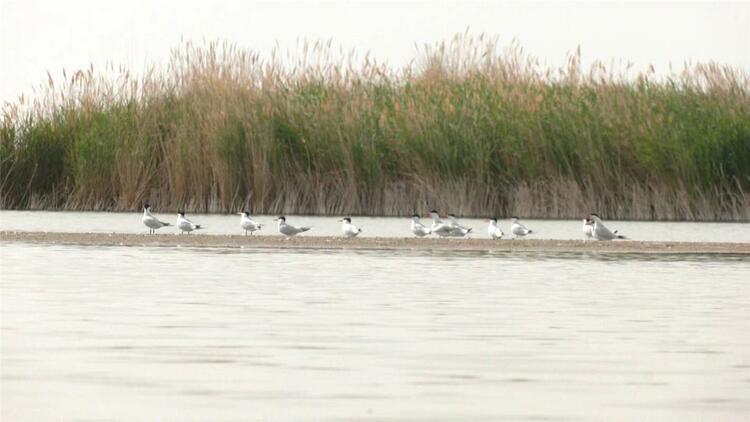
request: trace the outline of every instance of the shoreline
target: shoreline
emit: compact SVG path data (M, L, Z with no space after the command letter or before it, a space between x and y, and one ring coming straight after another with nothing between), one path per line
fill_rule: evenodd
M536 239L517 240L414 238L367 237L350 239L341 237L315 236L286 238L281 236L269 236L217 235L201 234L197 235L97 233L32 232L10 231L0 231L0 243L21 243L88 246L185 247L208 248L306 249L337 250L418 250L524 252L589 252L667 254L735 254L750 255L750 243L696 242L667 242L622 240L612 241Z

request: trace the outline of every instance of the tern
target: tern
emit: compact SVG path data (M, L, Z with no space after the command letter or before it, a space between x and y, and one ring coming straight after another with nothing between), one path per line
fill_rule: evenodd
M360 227L356 226L351 223L351 218L346 217L341 220L342 224L342 233L347 237L351 238L355 237L363 231Z
M278 230L280 234L287 236L294 236L300 233L307 231L311 229L311 227L299 227L291 225L286 223L286 217L281 216L274 220L278 222Z
M592 224L590 219L588 218L584 218L583 221L582 231L586 240L593 238L593 224Z
M251 235L256 231L261 230L263 224L258 223L251 218L249 213L250 212L246 211L238 214L242 216L240 224L242 228L245 232L246 237L249 231Z
M445 224L440 218L437 210L432 210L429 214L432 219L432 224L430 230L431 233L436 234L441 237L449 235L450 231L450 226Z
M592 213L589 217L590 222L588 224L592 226L592 233L594 238L598 240L626 239L626 237L622 235L618 234L617 229L613 232L608 229L602 222L600 217L596 214Z
M489 223L487 231L488 231L488 234L491 239L500 239L502 238L504 234L503 232L497 224L498 220L496 217L494 217L489 219Z
M181 232L181 234L185 233L189 234L194 230L202 229L202 225L197 225L185 217L185 211L178 211L177 219L176 221L176 225Z
M439 214L436 210L432 210L429 214L433 221L430 232L439 236L440 237L445 237L452 236L453 228L451 224L446 223L440 218Z
M155 234L155 231L160 228L165 226L169 226L170 224L159 220L151 214L150 209L151 208L149 204L144 204L144 212L142 218L142 223L149 228L149 234Z
M412 221L411 226L411 230L414 235L418 237L423 237L431 234L431 230L425 226L420 222L420 217L417 213L411 216Z
M511 231L513 235L517 238L522 237L534 232L529 229L521 223L519 221L517 217L511 217Z
M467 227L460 224L454 214L448 214L448 219L450 220L450 224L452 228L451 234L449 235L456 237L461 237L466 235L472 231L472 228Z
M463 237L473 229L460 226L455 218L452 214L448 217L452 220L446 223L440 218L439 213L435 210L431 210L430 215L433 221L430 231L435 234L441 237Z

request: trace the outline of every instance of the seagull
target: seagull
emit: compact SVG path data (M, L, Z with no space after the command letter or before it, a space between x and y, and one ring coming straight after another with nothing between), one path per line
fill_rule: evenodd
M596 214L592 213L589 217L590 221L589 225L593 226L592 227L592 233L594 238L598 240L626 239L626 237L618 234L616 230L613 232L608 229L602 222L600 217Z
M352 238L356 236L363 231L360 227L356 226L351 223L351 218L346 217L339 221L343 222L342 227L342 233L347 237Z
M197 225L190 221L189 219L185 218L185 211L178 211L177 221L176 222L176 226L181 230L181 234L185 233L190 234L191 231L201 229L201 225Z
M311 227L299 227L291 225L286 223L286 217L281 216L274 220L278 222L278 230L280 234L287 236L294 236L300 233L307 231L311 229Z
M249 230L251 236L255 231L259 231L262 228L263 224L257 223L250 216L250 212L246 211L238 214L242 216L240 224L242 229L244 229L246 237Z
M517 217L511 217L511 231L516 238L525 236L528 234L533 233L533 231L527 228L527 227L520 223Z
M151 208L149 204L144 204L144 212L142 218L142 223L149 228L149 234L155 234L155 230L165 226L169 226L170 224L159 220L151 214L150 209Z
M413 214L411 218L412 220L411 226L411 230L414 235L418 237L423 237L431 234L431 230L425 226L420 222L420 216L417 214Z
M583 222L582 231L584 235L586 240L593 238L593 224L589 218L588 217L583 219Z
M496 217L492 217L494 218L489 219L489 223L487 231L488 231L488 235L493 239L500 239L502 238L504 234L500 227L497 224L498 220Z
M473 229L461 225L454 214L448 214L448 219L450 220L450 224L452 228L450 235L454 237L462 237L468 234Z

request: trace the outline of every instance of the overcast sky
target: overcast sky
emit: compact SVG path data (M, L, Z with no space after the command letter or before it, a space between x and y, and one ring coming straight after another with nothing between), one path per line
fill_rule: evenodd
M685 60L702 61L712 60L750 69L750 1L658 2L539 2L443 1L400 2L386 1L304 1L180 0L0 0L0 102L11 101L47 80L47 71L58 77L65 68L68 72L93 65L99 69L107 62L124 65L137 72L152 64L165 62L170 50L183 39L200 43L204 40L223 40L266 54L278 43L283 48L294 48L299 38L331 40L345 48L366 52L393 65L403 65L415 56L415 45L447 40L468 27L471 33L497 36L503 46L515 38L528 53L551 65L562 63L567 53L581 45L584 63L595 59L631 61L638 70L653 64L658 73L667 73L669 62L680 69Z

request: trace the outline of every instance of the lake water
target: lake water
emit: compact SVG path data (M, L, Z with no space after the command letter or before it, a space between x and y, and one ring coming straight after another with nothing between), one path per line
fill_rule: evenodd
M0 243L1 413L3 421L65 420L70 421L423 420L632 421L636 420L747 421L750 416L750 260L745 256L510 253L465 253L397 251L330 251L50 246ZM119 214L123 226L140 231L138 216Z
M12 211L0 211L0 230L56 232L135 233L148 233L148 229L142 224L140 213L74 212ZM645 222L639 221L606 221L607 225L613 230L618 229L621 233L634 240L704 242L750 242L750 223ZM353 217L353 223L365 228L362 237L412 237L409 227L411 220L407 218L367 217ZM522 220L534 232L531 237L542 239L582 239L582 220ZM225 234L244 234L239 225L240 215L197 214L188 216L194 223L205 225L205 229L194 233ZM341 236L340 217L288 216L288 223L300 226L313 226L304 236ZM487 238L487 223L481 219L460 219L461 223L475 230L469 237ZM275 216L256 216L255 220L266 225L259 234L277 236ZM163 221L175 224L176 215L155 213ZM158 234L176 234L176 227L166 227L158 230ZM510 220L500 220L500 227L508 234L510 227ZM429 226L432 221L426 217L422 222Z

